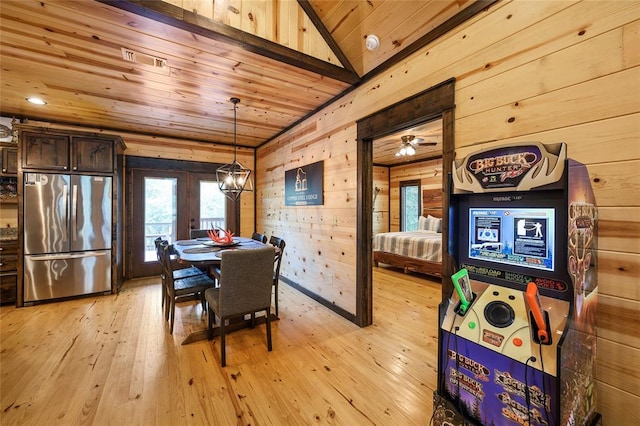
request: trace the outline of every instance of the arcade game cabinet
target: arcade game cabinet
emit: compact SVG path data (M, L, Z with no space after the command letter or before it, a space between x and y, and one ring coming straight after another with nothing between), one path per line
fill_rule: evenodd
M457 272L451 276L455 289L440 305L438 388L434 398L433 425L475 425L498 426L529 425L586 425L597 423L594 365L596 350L595 318L597 302L597 210L586 167L566 158L566 144L543 145L537 142L526 142L479 151L454 162L450 200L450 228L448 236L448 252L455 261Z

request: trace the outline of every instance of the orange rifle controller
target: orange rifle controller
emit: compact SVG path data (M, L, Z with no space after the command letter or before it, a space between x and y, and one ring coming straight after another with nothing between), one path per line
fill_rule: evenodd
M538 329L537 336L540 342L544 344L549 342L549 335L547 330L547 326L539 298L538 289L536 283L531 282L527 285L527 289L525 295L525 300Z

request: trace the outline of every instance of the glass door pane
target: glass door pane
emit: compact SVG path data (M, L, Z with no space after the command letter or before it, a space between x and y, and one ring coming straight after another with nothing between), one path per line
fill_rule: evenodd
M127 254L125 258L125 266L128 278L133 278L159 275L161 270L155 251L155 238L160 237L171 242L188 238L189 219L188 213L184 210L189 208L188 204L187 173L170 170L133 169L132 174L131 191L128 195L128 210L127 214L130 219L127 230L128 237Z
M177 178L145 177L144 182L144 206L145 214L144 229L145 251L144 262L152 262L157 260L154 240L158 237L168 240L170 243L177 240Z
M226 212L226 198L219 188L217 181L205 180L200 180L200 229L213 229L217 228L226 229L225 210Z
M190 207L190 229L213 229L218 228L225 229L229 229L235 232L235 219L233 213L235 209L235 204L230 202L220 190L216 178L215 173L189 173L189 196L188 203Z

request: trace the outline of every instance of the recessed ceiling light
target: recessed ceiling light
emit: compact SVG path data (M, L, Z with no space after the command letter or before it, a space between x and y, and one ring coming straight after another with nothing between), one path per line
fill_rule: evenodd
M43 99L35 97L30 97L26 98L26 100L31 103L37 105L45 105L48 103L43 100Z

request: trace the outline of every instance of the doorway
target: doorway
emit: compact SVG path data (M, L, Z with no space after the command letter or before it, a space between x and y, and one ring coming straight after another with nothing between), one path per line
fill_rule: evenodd
M444 82L357 121L357 178L359 183L357 198L357 217L361 218L357 224L357 258L361 259L356 268L356 324L362 327L373 324L372 265L372 236L373 222L372 218L373 200L373 140L395 133L415 125L439 118L442 118L442 149L443 175L442 190L444 195L449 193L448 177L451 171L454 154L454 138L455 78ZM442 294L448 294L454 286L445 276L442 283ZM443 246L442 265L444 271L450 270L449 259L445 254L446 247ZM448 216L444 215L442 222L442 234L448 236ZM443 196L443 212L448 211L448 197Z
M160 274L160 266L157 261L154 240L159 237L167 240L171 243L183 239L190 239L190 229L208 229L221 228L234 230L237 222L236 203L226 198L219 190L215 172L217 165L169 160L143 159L138 157L127 160L129 182L127 193L127 230L128 261L125 267L127 278L136 278L156 275Z

